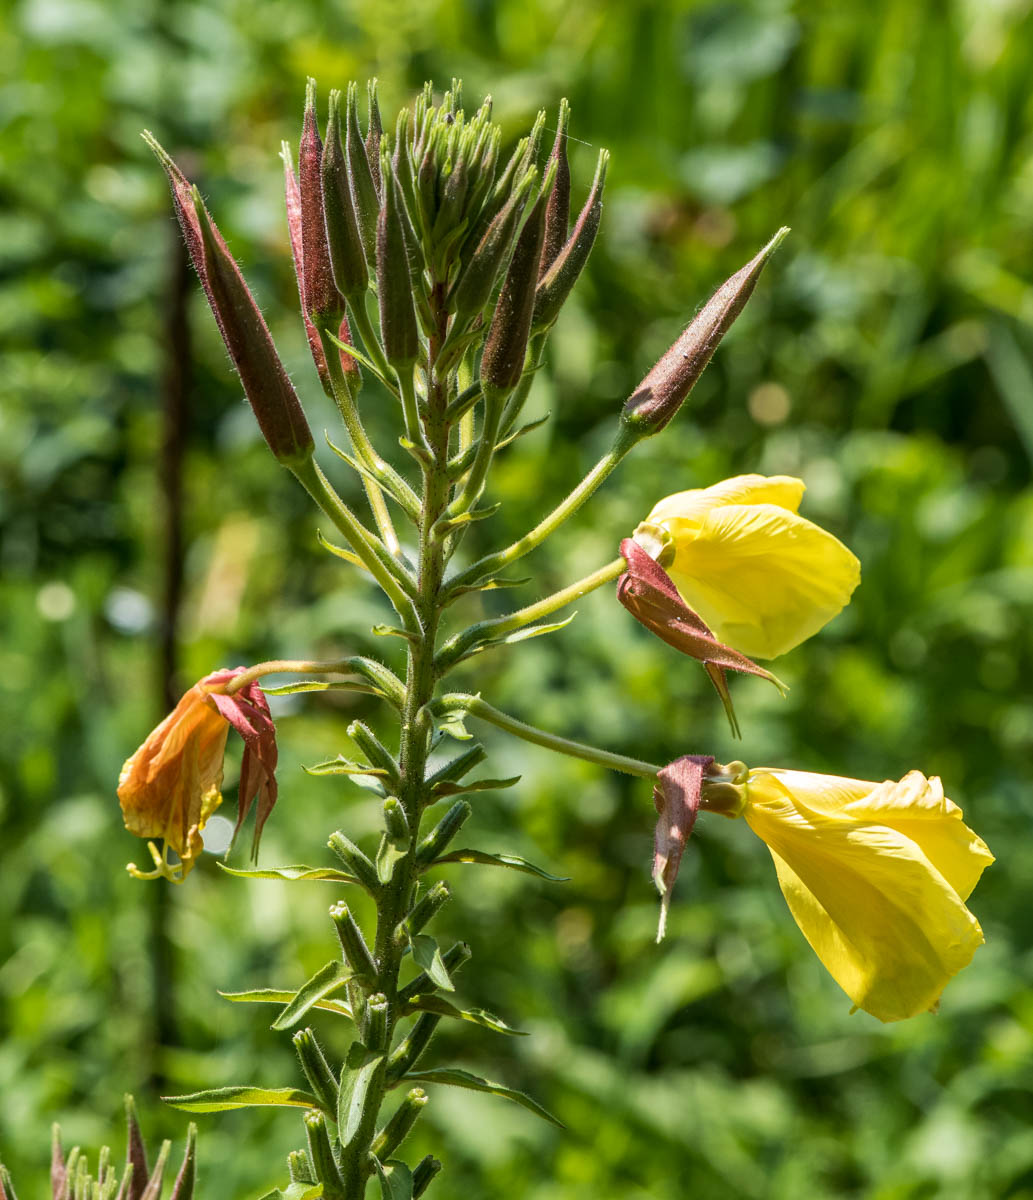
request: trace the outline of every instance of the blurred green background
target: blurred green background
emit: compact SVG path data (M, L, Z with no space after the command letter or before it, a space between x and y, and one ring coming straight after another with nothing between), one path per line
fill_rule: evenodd
M496 703L549 728L659 762L689 751L882 780L916 767L938 774L999 858L972 899L988 943L946 992L940 1014L889 1027L856 1013L810 952L783 904L766 850L741 823L701 820L681 871L667 942L653 945L658 904L647 873L654 816L648 786L486 734L494 774L524 774L517 789L479 796L468 842L523 854L571 879L561 886L465 866L449 870L457 894L439 928L473 944L460 995L532 1033L511 1041L472 1027L445 1031L432 1054L530 1090L569 1126L563 1135L502 1100L437 1089L412 1150L445 1158L433 1197L538 1200L1033 1197L1033 961L1030 760L1033 743L1033 329L1033 16L1029 0L876 0L848 3L507 0L216 0L22 0L0 25L0 614L0 1150L26 1197L44 1180L50 1121L61 1120L69 1143L121 1145L121 1092L135 1091L147 1130L182 1142L187 1121L156 1096L258 1078L273 1087L298 1081L288 1037L268 1031L269 1012L224 1003L215 990L297 985L328 957L332 888L231 880L208 854L181 890L132 882L122 867L147 851L123 830L114 792L120 763L164 711L163 679L174 665L178 689L216 667L276 657L396 652L367 632L385 609L352 570L317 549L315 515L261 442L196 283L183 272L163 178L138 135L149 126L198 181L263 305L316 428L337 429L308 359L287 248L278 142L297 139L306 74L328 88L377 74L386 115L428 79L465 78L468 99L490 91L509 138L569 96L576 197L585 195L598 145L613 151L603 230L588 269L557 329L530 407L553 421L506 453L492 487L505 509L476 532L482 549L521 534L606 447L620 403L708 294L785 222L794 230L676 423L638 451L585 512L531 559L521 604L596 567L662 494L746 471L798 474L809 484L804 511L843 537L863 558L864 581L847 613L776 666L792 690L784 702L762 681L732 680L745 740L734 744L700 669L639 629L606 589L585 600L568 630L479 660L465 678ZM367 793L299 768L345 750L348 720L382 715L343 693L278 701L282 799L265 835L263 863L325 862L328 830L370 834L378 816ZM303 1140L296 1113L201 1117L201 1196L248 1199L285 1180L284 1155ZM370 386L365 407L383 445L394 436ZM340 1054L348 1032L320 1014L316 1030Z

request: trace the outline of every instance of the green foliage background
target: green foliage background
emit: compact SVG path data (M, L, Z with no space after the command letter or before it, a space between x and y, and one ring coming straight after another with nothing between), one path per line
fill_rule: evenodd
M84 1146L115 1139L121 1092L136 1091L146 1127L181 1142L186 1123L155 1095L258 1078L273 1087L296 1080L288 1038L268 1031L266 1012L225 1004L215 989L297 985L327 958L329 889L231 880L208 855L183 888L163 895L123 874L145 848L123 831L113 789L121 762L161 714L155 661L164 518L157 477L165 309L175 240L162 176L137 135L144 126L188 159L265 309L316 427L337 428L308 361L287 250L277 146L298 133L305 75L327 88L378 74L386 114L429 78L464 77L469 96L489 91L511 136L566 94L573 105L574 176L583 197L598 144L614 153L601 241L556 334L531 407L553 421L507 453L493 487L505 509L478 532L482 547L520 535L606 446L618 405L712 289L786 222L794 230L677 422L635 454L587 511L530 560L522 603L601 564L660 495L750 470L803 476L806 513L840 534L863 558L864 581L848 612L778 665L789 699L756 680L732 681L746 738L735 745L698 669L637 628L607 590L586 599L568 630L477 662L467 679L493 701L550 728L660 762L689 751L882 780L916 767L939 775L999 858L972 900L988 944L946 992L940 1014L885 1028L850 1006L806 946L783 904L766 851L742 824L702 820L683 866L667 942L653 946L657 906L647 870L653 813L648 787L488 735L496 774L523 773L519 788L479 797L470 841L526 855L572 878L561 886L459 866L442 929L473 944L461 994L532 1033L510 1041L471 1027L446 1032L433 1052L533 1092L569 1126L564 1136L501 1100L436 1090L415 1144L447 1162L432 1196L544 1200L1033 1197L1030 768L1033 740L1033 367L1033 133L1030 0L872 0L850 3L503 0L216 0L21 0L0 26L0 612L0 1151L26 1194L44 1175L51 1119ZM216 667L274 657L396 652L366 631L384 611L355 573L317 549L313 513L260 441L199 290L191 288L194 352L185 503L187 579L180 647L183 685ZM325 862L328 831L371 832L377 813L364 793L299 769L343 749L348 719L381 719L347 696L279 704L282 799L263 843L263 862ZM296 1115L202 1117L201 1196L253 1197L284 1179L283 1155L302 1141ZM385 445L390 423L369 386L365 406ZM339 1054L348 1034L323 1015L316 1028ZM154 998L165 945L172 972Z

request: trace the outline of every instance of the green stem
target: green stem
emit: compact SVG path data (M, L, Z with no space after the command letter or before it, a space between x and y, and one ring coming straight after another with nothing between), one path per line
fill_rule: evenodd
M626 433L622 427L611 448L595 465L570 494L531 531L508 547L478 561L452 579L447 590L446 601L454 598L459 589L472 584L510 565L536 548L567 520L577 512L619 464L640 438Z
M331 486L312 456L300 463L292 465L291 469L301 484L347 540L388 597L409 632L415 631L418 624L412 604L407 593L408 582L401 566L381 545L383 556L378 553L378 542L350 511Z
M420 538L416 590L413 599L418 635L409 640L405 692L398 762L400 775L398 795L411 835L407 852L398 862L378 898L377 924L373 955L378 970L374 988L388 999L386 1042L389 1046L400 1015L398 977L406 942L398 935L400 926L410 908L418 871L416 857L422 811L429 797L426 780L431 728L428 709L436 687L435 653L442 607L442 582L447 559L447 547L432 531L446 510L451 486L447 468L450 427L446 418L449 384L436 370L436 358L445 335L447 318L443 285L435 287L431 301L437 322L437 332L430 338L424 430L431 455L422 463L424 495L420 512ZM389 1084L384 1071L380 1069L367 1090L356 1135L342 1155L341 1172L348 1200L362 1200L370 1174L369 1151L376 1133L378 1116Z
M438 657L438 670L442 675L473 648L531 624L569 604L619 576L626 569L626 561L619 557L589 575L534 603L504 616L481 622L467 629L444 645Z
M654 764L614 753L561 737L525 723L495 708L476 695L452 694L441 698L442 709L461 711L484 720L524 740L557 752L582 759L616 771L643 778L654 778L662 768Z

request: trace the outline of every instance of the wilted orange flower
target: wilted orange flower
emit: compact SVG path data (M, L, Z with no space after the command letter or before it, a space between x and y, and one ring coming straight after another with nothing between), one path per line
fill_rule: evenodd
M275 772L277 756L274 727L264 694L255 680L231 695L226 694L227 685L247 668L241 667L209 674L187 691L172 711L123 765L117 790L126 828L139 837L164 839L162 852L150 841L148 846L156 869L145 873L130 863L127 869L136 878L164 877L180 883L190 871L203 848L202 829L222 801L223 758L230 724L245 740L238 792L238 817L234 838L257 797L257 817L253 849L256 853L261 830L277 799ZM168 850L173 849L181 861L176 865L168 862Z

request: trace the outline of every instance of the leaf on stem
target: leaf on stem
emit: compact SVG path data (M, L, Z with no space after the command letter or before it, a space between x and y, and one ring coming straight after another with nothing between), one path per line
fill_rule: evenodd
M293 996L271 1025L271 1029L280 1031L288 1029L298 1022L308 1011L336 990L345 984L352 974L346 964L338 959L329 962L312 975Z
M376 1156L371 1155L380 1185L382 1200L413 1200L413 1178L409 1167L399 1160L391 1160L382 1164Z
M558 631L570 624L577 615L576 611L562 621L546 624L534 625L517 630L500 639L494 639L477 648L479 650L494 645L513 644L539 636Z
M570 878L556 876L517 856L509 854L494 854L474 849L464 848L450 852L435 859L431 866L453 863L488 865L500 866L530 874L550 882L567 882Z
M303 770L308 774L315 776L341 774L386 777L388 773L385 769L378 768L370 764L348 759L341 754L334 758L311 766L304 766Z
M384 1053L373 1053L359 1042L353 1042L348 1052L340 1083L339 1103L337 1117L341 1147L349 1147L356 1135L360 1126L370 1086L378 1069L384 1062Z
M546 423L551 418L551 413L546 413L543 417L526 423L497 443L496 453L520 438L534 431Z
M439 798L457 795L467 792L498 790L513 786L521 780L521 775L507 778L488 778L468 781L464 783L447 780L443 780L432 787L431 793L435 798Z
M238 877L257 879L278 879L288 881L324 881L342 884L353 884L361 882L354 876L331 868L315 868L303 865L298 865L261 869L237 869L220 862L219 867L228 874Z
M313 1184L299 1181L290 1184L286 1189L274 1189L263 1195L259 1200L318 1200L323 1194L323 1185L319 1183Z
M218 992L221 997L235 1003L271 1003L282 1004L289 1003L295 995L291 990L283 989L262 988L239 992ZM324 998L313 1004L314 1008L350 1018L352 1014L350 1006L347 1002L337 999Z
M338 557L363 570L368 572L368 568L361 558L351 551L336 545L327 540L321 532L317 529L316 534L318 542L325 550Z
M242 1108L268 1106L281 1106L307 1108L319 1108L317 1098L307 1092L293 1088L268 1089L245 1085L210 1089L182 1096L162 1097L165 1102L184 1111L203 1113L233 1110Z
M566 1128L563 1124L536 1101L525 1093L496 1082L484 1079L465 1070L457 1068L435 1068L423 1071L410 1073L403 1077L407 1082L438 1083L498 1095L511 1100L532 1112L560 1129Z
M462 1009L442 997L432 994L419 994L409 1001L407 1007L409 1011L424 1011L447 1017L472 1023L499 1033L515 1036L527 1036L525 1032L511 1027L497 1016L481 1008Z
M263 686L262 690L267 695L279 696L307 692L318 692L330 690L336 690L359 691L364 693L377 695L388 698L384 692L366 683L355 681L304 680L288 684L273 686Z
M398 861L405 857L408 851L406 847L400 847L386 837L383 837L376 856L376 870L379 881L383 884L389 883L393 875L394 869Z
M429 935L421 934L411 937L410 942L415 963L422 968L433 983L438 987L450 992L456 990L443 960L437 941Z

